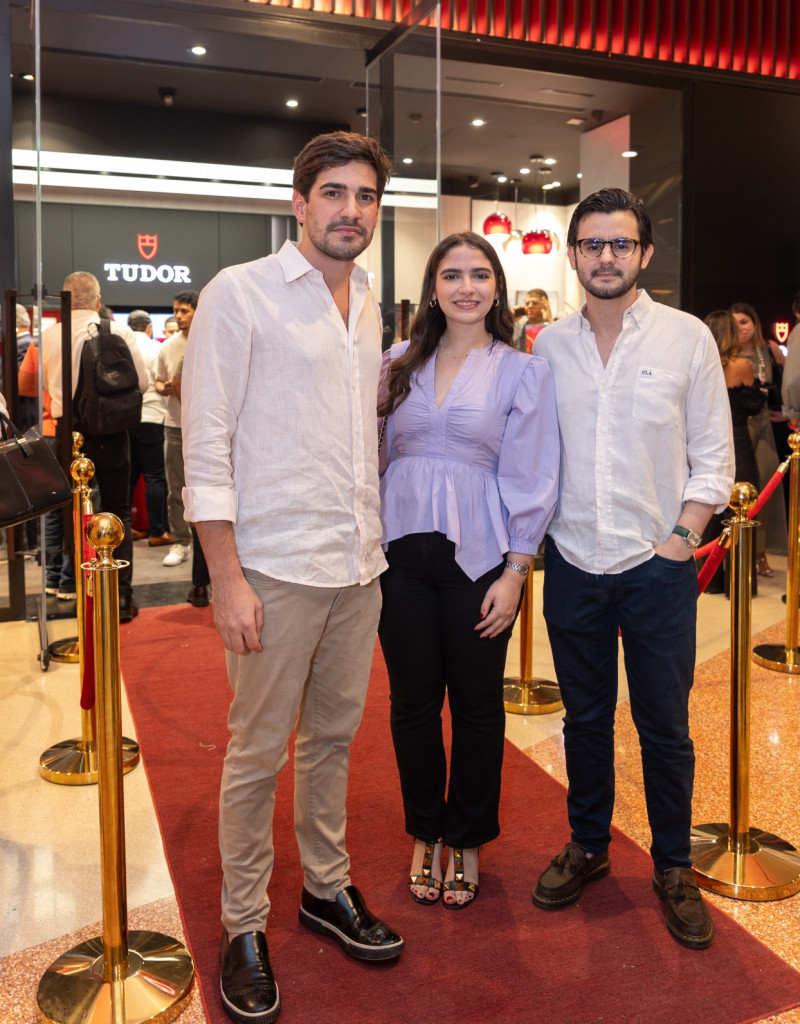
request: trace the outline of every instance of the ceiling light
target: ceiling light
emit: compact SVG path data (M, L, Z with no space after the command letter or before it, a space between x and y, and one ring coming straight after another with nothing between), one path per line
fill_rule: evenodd
M584 118L574 117L570 117L572 118L567 119L566 124L572 126L577 126L583 124L585 120Z
M402 161L404 165L405 164L408 165L413 163L413 159L409 157L405 157Z
M509 180L506 175L500 174L499 176L498 174L496 179L498 183L504 183L508 181Z
M547 254L553 249L553 239L551 234L547 229L537 228L526 233L522 239L522 251L524 255L537 254Z
M512 229L512 225L509 218L498 210L498 211L488 216L484 222L483 227L483 235L495 241L501 242L505 241L510 237Z
M551 157L544 160L544 164L550 166L555 165L558 161L554 158Z
M33 81L34 79L34 75L29 73L21 76L25 81Z
M201 56L206 55L207 49L201 45L197 45L190 48L189 52L196 56Z
M295 99L288 99L285 105L290 108L295 108L299 106L299 101Z
M480 127L485 125L486 121L480 118L476 118L471 121L471 125L475 127Z
M560 187L561 183L560 181L555 181L542 185L542 190L551 190L555 188Z
M519 169L519 173L525 175L529 174L531 169L527 167L523 167Z
M621 155L624 158L633 158L638 156L638 151L630 149L632 150L627 150L622 152Z
M577 175L577 179L581 180L583 176L581 172L578 172Z

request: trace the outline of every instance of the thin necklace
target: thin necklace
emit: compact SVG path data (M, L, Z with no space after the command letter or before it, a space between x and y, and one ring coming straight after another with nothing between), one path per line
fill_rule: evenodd
M473 351L482 351L489 347L491 343L491 337L484 345L469 349L468 351L462 354L454 354L442 345L441 340L438 345L438 351L447 358L458 361L465 359Z

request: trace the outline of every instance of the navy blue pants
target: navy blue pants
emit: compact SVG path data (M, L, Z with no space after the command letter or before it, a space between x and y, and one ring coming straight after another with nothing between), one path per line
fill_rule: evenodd
M614 724L618 684L618 634L621 630L632 717L640 739L647 813L652 836L651 853L657 870L677 866L690 867L691 804L694 775L694 753L688 726L688 699L694 677L697 588L695 561L677 562L656 556L630 570L617 574L592 575L570 565L560 554L549 536L545 546L544 615L565 710L564 741L569 785L567 803L572 839L594 853L605 851L609 843L615 792L614 759Z
M440 837L452 847L476 847L497 838L499 831L498 813L505 724L503 697L504 666L511 627L494 639L482 639L474 629L487 588L503 573L502 563L473 582L454 561L454 544L441 533L413 534L391 542L386 556L390 567L381 577L383 605L378 633L390 677L392 736L399 770L407 833L429 842ZM452 721L449 784L441 714L446 692Z

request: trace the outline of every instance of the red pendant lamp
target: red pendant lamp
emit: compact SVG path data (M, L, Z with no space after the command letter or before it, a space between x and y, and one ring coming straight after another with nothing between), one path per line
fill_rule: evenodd
M512 225L509 217L502 213L498 210L487 217L484 222L483 227L483 233L486 237L499 242L504 242L510 237L512 230Z
M553 239L551 234L548 230L540 228L536 228L524 234L521 245L523 254L546 254L550 253L553 247Z

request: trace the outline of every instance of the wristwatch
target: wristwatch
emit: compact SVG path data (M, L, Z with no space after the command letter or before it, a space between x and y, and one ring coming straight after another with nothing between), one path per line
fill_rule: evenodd
M683 526L677 525L673 528L672 533L682 537L690 548L695 549L701 545L702 541L701 535L695 531Z
M528 574L530 569L530 565L506 560L503 567L511 569L519 573L522 577L526 577Z

